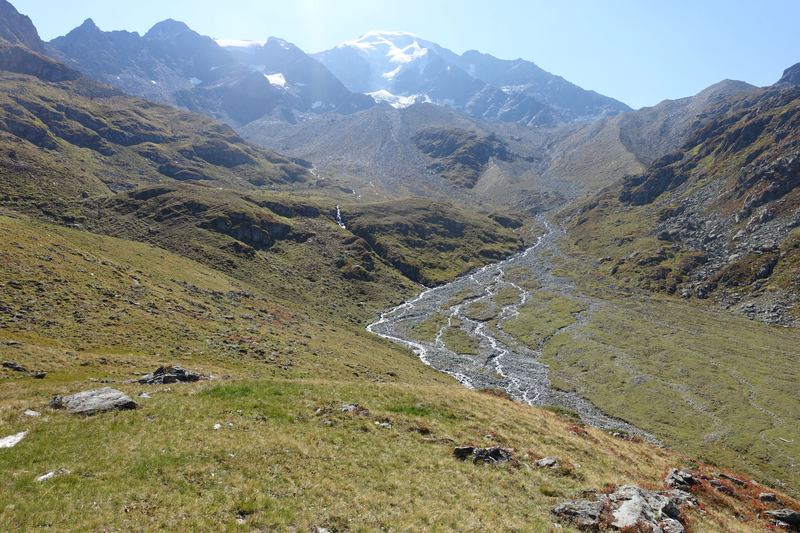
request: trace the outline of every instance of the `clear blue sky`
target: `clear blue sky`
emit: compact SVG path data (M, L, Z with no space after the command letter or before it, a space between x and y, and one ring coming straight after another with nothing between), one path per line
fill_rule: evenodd
M459 54L472 48L506 60L521 57L580 86L623 101L634 108L654 105L663 100L690 96L723 79L737 79L759 86L774 84L786 68L800 61L800 0L552 0L546 3L535 0L393 0L224 0L213 2L190 0L10 0L17 9L31 18L45 41L64 35L90 17L103 31L122 30L144 33L156 23L168 18L179 19L201 34L228 39L265 40L270 36L282 37L309 53L325 50L372 30L409 31Z

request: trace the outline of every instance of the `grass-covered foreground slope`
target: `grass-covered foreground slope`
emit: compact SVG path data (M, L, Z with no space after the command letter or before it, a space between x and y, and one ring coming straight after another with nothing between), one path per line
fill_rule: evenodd
M448 379L418 364L415 354L367 333L344 318L323 320L286 305L256 284L247 283L157 247L24 220L0 217L0 280L0 359L17 361L27 368L47 371L47 382L88 378L122 380L130 377L130 371L147 372L159 365L180 364L191 367L203 367L217 375L296 378L326 375L333 378L357 380L385 380ZM6 382L23 390L31 383Z
M554 520L549 511L558 501L628 483L662 489L665 469L680 464L716 470L648 444L624 441L555 414L468 389L422 364L413 353L358 329L327 323L282 305L260 289L160 248L20 218L1 217L0 222L0 269L0 358L48 375L40 380L9 369L0 370L0 438L27 430L27 436L13 448L0 449L0 467L8 476L0 491L0 513L6 527L23 531L49 527L64 531L109 530L309 530L320 526L332 531L424 530L463 531L550 529ZM685 511L687 522L704 531L757 531L765 522L741 523L736 516L755 518L756 506L747 500L718 494L697 491L706 508ZM85 418L44 407L52 397L108 385L127 392L142 405L140 410L107 413ZM452 446L471 444L512 448L520 463L497 467L478 466L453 459ZM125 382L159 366L179 364L214 378L191 385L149 386ZM532 461L544 456L558 456L563 466L556 470L538 469ZM70 471L38 483L34 478L63 468ZM363 406L351 414L341 411L344 402ZM39 410L41 417L24 416L25 409ZM768 490L755 485L740 494Z
M666 488L662 480L665 470L679 463L710 474L718 470L645 443L625 441L596 430L578 426L569 418L457 386L271 380L214 382L164 387L118 386L136 398L142 409L83 418L44 409L40 419L20 416L25 407L39 407L53 394L76 390L82 383L40 383L23 394L8 385L2 389L6 407L0 414L0 426L7 432L29 431L15 448L0 450L0 462L9 479L0 489L3 523L18 531L49 527L64 531L113 530L145 531L150 530L313 531L321 527L331 531L548 531L555 528L550 509L565 498L582 498L587 490L607 491L616 485L634 483L652 490ZM725 482L735 488L735 497L720 493L707 484L693 491L704 507L682 511L690 531L763 531L767 524L756 512L771 507L751 499L768 488L752 484L744 488ZM453 445L507 446L519 461L494 467L455 460ZM562 465L556 470L537 468L532 462L543 456L557 456ZM70 470L44 482L35 482L36 476L60 469ZM343 413L341 404L359 404L357 411ZM792 499L779 495L791 508L799 505ZM560 531L579 531L567 523ZM146 390L148 398L134 396Z
M660 490L666 468L687 464L710 474L718 469L645 443L625 441L580 424L577 420L467 389L421 363L415 354L354 327L319 319L281 304L261 289L160 248L20 218L1 217L0 358L48 375L42 380L8 369L0 371L0 438L28 430L26 437L13 448L0 449L0 466L9 478L0 490L0 514L7 527L25 531L47 526L65 531L106 530L310 530L320 526L332 531L426 530L452 531L549 530L555 520L549 510L559 501L629 483ZM755 519L758 508L769 508L746 498L769 489L754 484L730 497L705 486L696 492L705 508L683 511L691 531L760 531L767 522ZM44 407L52 397L108 385L129 393L143 408L83 418ZM125 382L159 366L178 364L213 377L192 385L146 386ZM497 467L477 466L451 456L455 445L502 446L512 449L520 463ZM563 462L558 470L537 469L533 460L553 455ZM35 477L63 469L71 471L38 483ZM343 403L363 406L351 414L341 411ZM39 410L41 417L24 416L25 409ZM780 499L795 507L797 503L781 494Z

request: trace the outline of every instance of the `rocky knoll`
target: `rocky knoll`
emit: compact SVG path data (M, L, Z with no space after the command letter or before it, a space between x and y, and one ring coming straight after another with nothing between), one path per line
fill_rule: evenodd
M194 382L200 380L203 376L195 372L190 371L176 365L168 368L162 366L153 372L142 377L138 380L139 384L156 385L183 382Z
M589 528L609 525L615 529L638 528L656 533L683 533L687 530L681 522L681 511L679 506L697 506L697 500L690 494L678 489L667 492L650 492L634 485L625 485L612 493L599 495L593 500L565 501L553 508L552 513L581 527Z

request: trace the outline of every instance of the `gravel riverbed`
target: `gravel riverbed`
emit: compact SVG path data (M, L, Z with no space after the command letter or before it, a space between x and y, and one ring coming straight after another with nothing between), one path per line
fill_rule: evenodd
M517 342L501 330L503 322L517 316L519 307L529 300L534 291L545 291L581 300L588 309L575 315L576 322L559 330L556 334L583 324L601 308L601 302L581 295L573 283L553 274L549 258L558 252L557 243L565 234L564 230L550 223L543 215L536 222L547 230L534 245L500 262L489 265L445 285L426 290L415 298L383 313L379 319L367 326L369 331L410 348L427 364L454 377L465 386L475 389L491 388L502 389L519 401L538 406L559 406L578 412L586 423L599 428L623 430L654 442L654 437L624 422L605 415L579 396L551 388L546 365L540 362L541 350L552 336L544 339L536 350ZM471 319L463 313L465 306L490 299L509 285L519 294L519 299L495 313L496 326L491 327L488 322ZM458 328L479 341L476 355L455 353L446 347L442 337L448 329ZM421 340L413 327L429 320L436 312L447 317L447 323L440 328L433 343ZM530 270L541 286L533 291L527 291L506 277L507 272L517 267ZM464 294L473 294L469 299L463 299Z

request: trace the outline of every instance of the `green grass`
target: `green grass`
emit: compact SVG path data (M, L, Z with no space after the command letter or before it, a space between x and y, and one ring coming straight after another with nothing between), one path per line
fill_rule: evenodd
M501 312L503 307L519 302L520 296L519 292L515 287L507 286L501 289L495 294L468 304L463 311L466 316L474 320L489 321L498 317Z
M630 482L658 488L663 469L683 459L651 445L623 442L590 427L585 437L568 432L571 423L544 411L457 386L439 387L367 383L269 380L223 384L203 383L165 387L119 386L133 395L140 390L152 391L151 398L140 398L140 410L108 413L86 418L45 410L39 419L24 419L20 407L4 407L3 432L30 431L24 440L13 449L0 450L0 466L9 478L0 488L0 506L6 527L24 531L44 527L67 531L110 529L191 531L204 530L308 530L319 527L350 531L406 530L485 531L487 523L502 530L547 530L553 520L548 512L555 502L588 489ZM502 445L515 450L520 463L487 468L452 458L453 445ZM736 531L757 531L762 523L741 524L729 518L742 504L733 499L707 508L707 515L688 512L708 531L723 531L717 520ZM565 467L559 471L531 467L534 459L556 455ZM72 472L39 484L35 476L64 467ZM51 390L43 386L26 404L39 409ZM341 403L358 403L362 408L354 413L341 412ZM578 531L565 523L563 531Z
M416 338L425 342L432 343L437 337L442 328L447 325L447 317L440 313L434 313L426 320L414 326L412 330Z
M477 355L477 351L479 343L479 340L469 335L461 329L453 328L447 328L444 332L441 338L447 348L457 354L464 354Z
M525 241L511 229L504 227L484 213L477 213L457 207L448 202L417 197L381 202L367 205L357 204L341 206L346 215L348 229L368 242L378 255L413 280L428 287L451 281L460 275L510 255L522 248Z
M66 381L66 368L86 378L119 380L132 377L132 372L150 372L160 365L200 366L217 375L231 374L228 366L235 363L241 376L297 378L323 376L353 379L412 380L417 376L442 380L441 375L419 364L414 353L363 331L363 326L348 326L348 320L329 321L307 315L290 302L278 303L267 292L160 248L16 218L0 217L0 274L5 283L0 284L0 341L24 343L18 349L2 345L4 360L15 359L25 366L49 372L47 380Z
M546 291L535 292L525 304L519 307L519 317L503 322L502 330L533 349L538 349L541 342L563 328L572 324L576 321L574 315L587 309L586 304L581 300L568 296L562 296Z
M792 348L799 340L794 330L774 327L711 310L704 306L669 297L634 297L607 286L593 275L592 267L578 257L569 255L557 273L573 279L589 294L601 301L601 310L590 317L586 324L556 335L543 346L542 361L550 368L550 378L554 386L577 393L601 409L659 437L669 446L705 460L745 471L762 480L768 479L765 473L796 487L800 481L791 464L800 451L792 436L799 431L796 406L800 398L792 384L799 378ZM553 330L534 323L535 340ZM517 338L524 340L525 331Z
M485 293L473 286L468 286L454 293L451 299L441 306L442 310L447 310L468 300L475 298Z

